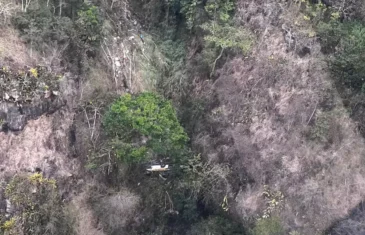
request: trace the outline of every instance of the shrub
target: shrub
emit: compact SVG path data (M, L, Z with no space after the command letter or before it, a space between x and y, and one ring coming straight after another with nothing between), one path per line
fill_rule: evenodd
M93 46L98 46L100 41L102 37L102 19L98 9L96 6L90 5L92 6L86 6L84 10L80 10L78 13L78 18L76 22L76 29L82 41Z
M199 21L201 14L200 6L202 5L202 1L200 0L182 0L181 3L182 7L181 8L181 12L185 15L186 23L188 29L191 30L196 26Z
M51 45L57 42L57 44L62 45L67 43L71 40L75 33L72 20L67 17L57 16L53 15L52 10L44 5L40 4L38 5L40 6L29 8L26 13L20 13L13 17L13 22L20 31L21 36L26 42L30 44L31 48L43 52L47 49L47 45Z
M14 218L19 218L4 223L1 228L8 231L11 234L63 234L67 235L74 234L68 221L63 211L60 197L56 188L56 181L54 180L44 178L41 173L35 173L29 177L21 176L15 176L7 186L6 188L5 195L10 201L14 209Z
M231 48L236 48L241 49L243 53L247 53L250 49L253 44L253 38L250 32L244 28L240 27L235 27L228 25L220 25L212 22L202 25L202 28L208 32L208 35L204 39L208 44L212 44L217 47L222 49Z
M257 222L253 230L252 231L252 235L283 235L286 233L285 232L278 217L269 217L271 218L262 219Z
M136 195L126 190L123 190L119 192L111 195L103 196L97 195L97 197L91 199L91 204L96 216L103 226L103 230L108 234L120 234L120 231L124 229L129 223L135 219L138 215L137 209L140 204L140 198Z
M13 229L15 226L16 220L14 217L4 222L2 226L0 226L0 228L4 230L5 231L9 231Z
M70 44L72 48L79 50L93 49L97 47L102 37L102 29L103 19L97 7L92 5L77 6L73 7L71 11L77 11L78 13L76 19L60 14L55 14L54 9L51 5L47 5L44 1L37 3L31 4L27 11L16 15L13 18L13 22L20 31L21 35L26 42L30 44L32 49L35 49L44 53L48 49L57 45L60 46L66 46ZM76 52L72 51L66 51L71 54ZM67 7L65 10L70 11ZM77 9L82 8L81 11Z
M217 235L245 235L246 233L244 228L238 223L230 219L220 216L212 216L207 218L192 226L191 233L189 234L194 235L200 235L204 234Z
M232 16L234 9L234 2L231 0L225 1L207 1L205 6L205 10L210 20L199 26L204 30L206 34L204 38L206 45L205 51L210 49L208 48L214 48L218 50L216 59L212 63L212 69L211 74L212 76L216 66L217 61L222 57L224 50L229 49L240 49L244 54L248 53L251 48L253 44L253 35L249 31L242 27L233 26Z
M346 85L356 90L361 90L365 83L365 68L364 64L365 60L365 25L361 22L347 22L343 23L337 22L331 22L326 24L321 24L319 28L319 34L322 40L323 46L327 48L335 49L334 56L329 60L329 64L332 75L345 85Z
M109 111L105 114L104 121L105 130L114 140L114 147L118 158L128 163L133 163L145 160L147 156L147 151L152 156L171 157L176 158L181 155L181 151L185 148L188 138L184 130L178 122L175 111L170 102L165 100L161 97L153 93L146 92L136 96L132 96L128 94L121 97L111 105Z
M227 179L230 172L228 166L219 164L204 163L201 159L200 154L189 159L186 164L181 166L184 173L184 179L181 183L182 188L185 188L190 191L190 195L197 200L200 198L205 203L213 202L220 203L226 195L228 191L228 181Z

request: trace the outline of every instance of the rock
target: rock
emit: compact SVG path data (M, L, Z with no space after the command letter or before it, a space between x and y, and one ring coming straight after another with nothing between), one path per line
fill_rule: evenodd
M25 115L18 115L20 116L16 116L12 117L8 123L8 129L12 131L19 131L23 130L25 126L27 121Z
M18 107L14 106L8 109L8 110L6 122L7 122L9 130L14 131L20 131L24 129L26 122L26 116L21 114L19 111Z
M0 103L0 120L2 120L2 127L0 131L8 131L6 130L15 131L19 131L23 130L28 120L36 119L44 114L52 114L66 104L62 99L49 99L47 100L33 104L28 104L20 106L19 107L12 103Z

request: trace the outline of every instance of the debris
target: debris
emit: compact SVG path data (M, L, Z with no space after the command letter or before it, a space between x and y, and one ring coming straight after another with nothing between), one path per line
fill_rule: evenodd
M45 96L43 96L47 99L51 97L51 91L47 90L45 92Z
M152 165L150 168L146 169L149 172L158 172L169 171L170 169L169 170L169 165L165 165L163 168L161 165Z
M14 210L14 208L12 204L9 199L6 199L6 210L5 217L8 218L13 214Z
M163 177L160 173L159 176L162 180L166 181L168 179L164 177Z

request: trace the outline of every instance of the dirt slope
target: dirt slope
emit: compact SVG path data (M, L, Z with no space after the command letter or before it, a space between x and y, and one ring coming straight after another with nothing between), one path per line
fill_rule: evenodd
M294 24L296 15L300 16L295 5L290 6L269 0L254 1L242 0L238 3L237 21L256 30L258 38L253 54L250 58L237 57L228 59L224 66L218 72L218 79L213 83L210 91L217 95L220 106L212 110L204 122L208 127L206 133L196 137L195 142L199 144L212 161L222 161L230 163L240 182L232 182L233 209L244 221L249 217L262 216L274 197L266 199L262 196L266 186L271 192L283 192L284 200L273 208L271 213L280 215L288 231L297 231L303 234L319 234L337 220L347 216L351 209L355 207L364 197L365 176L363 154L365 147L363 139L356 130L356 126L350 118L326 71L319 45L315 38L304 37L307 27L298 28ZM249 185L244 188L238 188L239 183ZM288 32L292 32L294 36L288 37Z

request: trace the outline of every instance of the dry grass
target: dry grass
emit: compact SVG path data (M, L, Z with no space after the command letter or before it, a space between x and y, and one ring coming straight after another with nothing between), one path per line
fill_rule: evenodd
M105 235L101 226L99 224L98 226L97 218L95 217L93 212L87 203L87 197L86 193L82 193L73 199L69 206L72 215L73 215L76 222L75 225L75 230L78 235Z
M140 200L138 196L132 193L127 190L123 190L118 193L100 198L94 208L95 213L101 222L103 226L105 231L109 231L109 233L113 234L119 230L118 234L128 234L128 232L122 232L125 227L136 217L137 213L136 213Z
M32 59L29 54L29 50L24 43L20 39L16 30L12 28L8 27L4 27L1 29L0 40L0 63L5 65L10 64L14 66L24 67L25 66L33 66L39 57L34 51Z
M249 184L249 189L239 191L235 198L237 214L243 219L262 214L265 207L262 196L264 184L275 190L283 192L285 198L283 210L275 211L281 216L286 229L299 231L303 234L317 234L324 230L337 220L346 217L348 213L364 199L364 190L365 182L363 153L365 149L364 141L356 130L356 126L343 106L342 102L326 72L319 45L310 38L301 38L302 45L310 46L311 53L303 57L298 56L297 50L292 50L285 39L286 34L280 26L290 23L289 12L280 12L282 8L279 3L270 0L256 1L241 0L238 4L239 9L237 20L255 29L260 35L251 59L236 57L226 63L219 73L219 78L215 81L213 90L219 101L219 107L214 109L205 122L208 131L195 139L195 143L200 143L208 156L218 156L222 161L230 162L234 171L247 173L254 182ZM333 127L329 128L328 134L331 141L327 143L309 140L305 133L316 125L321 112L332 116ZM333 94L332 99L325 97L328 92ZM293 10L292 17L298 13Z
M16 11L17 7L16 6L12 1L6 0L1 0L0 3L0 26L2 25L6 25L9 21L11 17Z
M67 158L68 144L67 134L65 133L68 129L62 129L65 127L59 126L55 131L53 128L53 117L42 116L38 120L30 120L22 133L7 133L0 132L0 168L3 169L5 173L10 174L23 171L29 171L38 167L42 169L46 176L60 176L67 177L77 172L79 166L77 162ZM67 119L64 119L64 124L67 125Z

